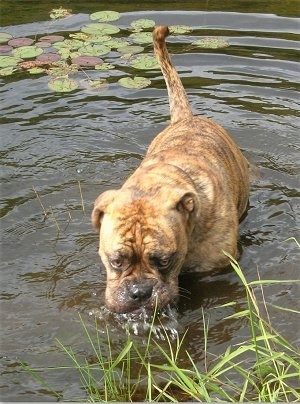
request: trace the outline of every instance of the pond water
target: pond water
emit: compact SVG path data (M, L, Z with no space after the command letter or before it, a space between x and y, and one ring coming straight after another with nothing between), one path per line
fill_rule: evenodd
M21 72L1 78L1 272L1 401L54 401L55 397L22 369L19 362L23 361L32 367L57 366L69 363L55 340L72 347L75 353L89 351L88 345L78 313L82 314L84 321L93 323L95 315L103 313L103 293L105 286L105 272L97 253L98 238L91 226L90 215L94 199L105 190L118 187L140 162L151 140L168 122L167 94L160 71L136 72L130 67L116 64L113 73L90 70L76 74L82 79L86 75L110 78L110 85L104 92L81 87L70 93L56 93L47 88L49 77ZM299 251L294 241L286 239L299 236L299 125L299 21L296 17L297 2L251 2L252 8L234 1L227 7L221 2L150 2L139 6L132 1L114 3L114 9L123 13L118 24L126 35L131 22L139 18L153 19L157 24L188 25L194 28L190 33L169 37L169 48L186 89L194 111L217 121L227 129L259 172L259 177L252 183L249 212L240 228L242 253L240 264L248 280L261 279L293 280L299 278ZM180 282L186 292L180 300L172 329L180 334L188 330L184 345L200 365L203 360L203 326L202 311L209 320L209 351L218 354L250 333L243 321L224 318L245 305L243 286L233 271L203 278L195 275L185 276ZM16 36L34 37L55 33L66 36L71 32L76 32L89 21L89 13L112 8L110 3L68 1L68 7L74 11L73 17L50 22L48 2L9 1L3 6L1 31ZM299 289L295 281L265 287L265 298L269 305L271 321L284 336L294 343L299 343L297 315L279 310L275 306L294 308L299 298ZM84 396L78 373L73 371L45 373L46 381L66 399ZM149 87L142 89L127 89L118 85L117 80L126 73L148 76L152 82ZM216 35L228 40L230 47L207 50L191 46L191 42L203 37ZM122 324L108 318L104 323L118 335L113 347L117 352L122 341ZM111 64L118 60L117 51L108 56ZM237 306L219 307L234 300ZM59 2L51 2L51 7L60 6Z

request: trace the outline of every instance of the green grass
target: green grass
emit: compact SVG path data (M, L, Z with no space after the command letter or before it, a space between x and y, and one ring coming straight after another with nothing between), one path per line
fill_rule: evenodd
M300 376L300 352L273 328L270 321L266 304L261 305L257 300L254 291L258 286L263 297L263 285L286 282L274 280L259 280L248 283L236 260L231 259L233 267L244 286L246 299L246 308L226 318L242 318L249 326L249 337L238 345L230 346L220 355L216 356L209 353L209 324L203 312L204 334L201 342L204 346L204 362L201 371L189 353L183 349L184 336L175 340L170 338L166 329L164 332L165 346L154 336L152 326L143 347L129 333L121 349L116 353L112 345L112 339L108 329L105 336L98 330L96 322L94 329L89 328L81 321L94 360L83 359L74 353L71 347L66 347L62 342L57 343L70 359L70 369L77 371L86 396L72 398L72 400L96 402L121 401L125 402L136 401L165 401L172 402L185 401L264 402L298 402L300 398L299 380ZM34 370L24 366L48 391L63 401L62 396L51 388L39 375L40 368ZM283 310L298 311L276 306Z

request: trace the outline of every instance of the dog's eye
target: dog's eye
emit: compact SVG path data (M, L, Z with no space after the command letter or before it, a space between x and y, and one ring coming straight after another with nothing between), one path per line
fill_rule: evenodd
M168 269L168 268L170 265L172 256L168 256L170 257L151 257L150 261L152 265L156 267L158 270L162 271Z
M128 259L120 257L118 258L117 258L110 260L110 264L113 269L122 271L123 270L127 269L129 265L129 263Z

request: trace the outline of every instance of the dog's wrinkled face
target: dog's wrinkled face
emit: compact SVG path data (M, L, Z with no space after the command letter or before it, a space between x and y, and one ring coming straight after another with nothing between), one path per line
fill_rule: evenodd
M113 191L106 192L97 198L92 216L94 226L100 230L99 254L107 270L107 283L105 295L106 306L113 312L123 313L139 310L143 307L147 310L152 310L156 307L161 308L174 300L178 292L178 276L187 252L187 232L190 216L195 212L195 202L192 193L183 193L180 197L177 191L173 198L164 194L163 199L155 197L155 203L152 198L136 197L132 191L126 190Z

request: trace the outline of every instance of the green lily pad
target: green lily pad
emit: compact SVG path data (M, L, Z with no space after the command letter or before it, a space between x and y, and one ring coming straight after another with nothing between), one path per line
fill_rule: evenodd
M35 46L24 46L17 48L12 51L13 56L19 57L23 59L33 58L43 53L43 49Z
M72 64L70 65L64 62L57 62L55 66L48 69L47 69L46 73L52 76L57 77L67 76L69 74L77 72L79 70L79 66L75 64Z
M85 33L97 35L109 35L114 34L119 32L120 30L119 28L115 26L110 24L98 23L92 23L86 25L81 28L81 31Z
M54 42L53 46L55 49L59 49L66 48L72 50L76 50L83 46L83 41L76 39L67 39L63 41Z
M208 38L204 38L193 42L192 45L198 46L198 47L214 49L219 48L224 48L229 46L229 42L221 38L216 38L210 37Z
M8 33L4 32L0 32L0 43L7 43L12 37L12 35Z
M192 27L185 25L171 25L173 26L169 26L169 30L171 34L183 34L188 33L192 31Z
M95 70L111 70L115 68L115 66L109 63L101 63L103 64L99 64L95 65Z
M73 15L71 14L72 10L63 8L64 7L59 7L61 8L55 9L55 8L50 11L50 18L53 19L59 19L67 17Z
M152 34L151 32L136 32L129 35L133 42L138 43L152 43L153 39Z
M155 21L150 19L140 19L136 20L131 23L131 27L136 30L139 30L153 28L155 25Z
M117 51L124 55L131 55L142 52L144 49L144 47L136 45L128 45L126 46L122 46L118 48L117 47Z
M79 51L82 55L95 56L101 56L107 54L111 51L111 48L105 45L95 44L89 44L91 45L84 46L78 49L78 53Z
M28 69L28 72L31 74L39 74L44 73L44 69L40 67L33 67L35 68Z
M4 68L12 66L16 67L21 60L21 59L17 57L4 55L5 56L0 56L0 68Z
M89 79L84 79L80 81L81 86L88 92L93 93L98 92L102 92L107 90L109 86L109 83L104 79L93 80Z
M137 89L144 88L150 85L152 81L147 78L137 76L133 78L129 77L124 77L118 80L119 84L124 87L127 88L133 88Z
M138 55L130 62L130 66L131 66L137 69L147 70L154 69L158 69L160 68L156 58L155 56L145 55Z
M78 88L78 84L77 81L74 80L67 77L57 77L59 78L55 78L49 81L48 85L49 89L50 89L57 92L70 92L75 90Z
M14 66L8 66L10 67L1 68L0 71L0 76L8 76L14 73L16 70Z
M111 36L107 35L90 35L82 33L85 35L87 35L87 37L85 41L85 43L99 43L103 44L103 42L109 42L111 40ZM106 43L105 45L107 45Z
M98 12L93 13L90 15L90 19L94 21L97 20L103 22L110 21L114 21L119 19L120 17L120 13L115 11L100 11Z

